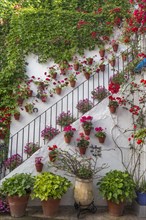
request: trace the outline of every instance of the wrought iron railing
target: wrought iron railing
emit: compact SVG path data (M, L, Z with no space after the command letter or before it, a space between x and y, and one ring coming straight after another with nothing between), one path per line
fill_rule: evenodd
M65 112L70 111L74 118L78 119L81 115L77 109L76 106L80 99L81 100L86 99L86 98L92 101L94 106L98 104L98 102L97 101L92 99L91 91L93 91L96 87L101 86L103 86L108 89L108 85L110 77L119 72L124 71L126 65L132 58L130 54L127 58L127 62L125 62L121 59L121 54L120 56L116 58L116 67L112 68L108 62L107 64L104 72L98 72L100 73L95 72L92 74L89 80L86 80L76 87L70 92L63 97L58 101L29 123L15 134L10 137L9 144L9 148L8 157L10 157L14 154L18 154L21 155L23 161L24 161L28 158L27 157L24 153L24 148L25 144L29 142L38 143L40 146L44 144L44 140L41 136L41 132L45 127L46 125L51 126L55 128L58 128L61 132L63 127L59 127L56 122L57 122L57 116L63 111ZM0 173L0 179L1 179L5 176L10 172L11 172L11 168L10 170L4 168L4 161L2 158L1 162ZM130 52L132 52L131 51L130 47L125 51ZM0 151L3 152L1 147Z

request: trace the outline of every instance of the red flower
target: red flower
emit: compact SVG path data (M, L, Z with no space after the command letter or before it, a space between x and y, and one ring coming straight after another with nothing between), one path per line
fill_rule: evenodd
M143 142L140 138L138 141L137 139L137 144L141 144Z

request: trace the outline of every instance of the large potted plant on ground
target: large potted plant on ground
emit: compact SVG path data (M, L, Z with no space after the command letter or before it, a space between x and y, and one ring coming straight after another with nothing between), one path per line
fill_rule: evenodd
M5 196L7 196L9 205L10 207L10 212L12 217L21 217L25 215L25 212L29 197L34 183L34 177L31 176L31 174L22 173L20 174L16 174L13 176L4 180L0 189L1 193Z
M91 209L94 208L92 209L96 208L93 205L94 200L93 191L93 178L98 178L99 176L99 172L104 169L107 168L107 164L102 164L101 166L97 166L97 163L98 159L101 155L101 148L97 148L96 156L95 158L83 157L81 158L79 153L72 150L70 151L71 152L60 149L58 151L58 156L57 163L53 164L55 168L65 171L67 175L74 177L75 177L74 195L75 203L75 207L82 206L87 206L91 205Z
M66 193L68 189L71 185L71 182L67 179L58 175L49 172L45 172L41 174L36 176L35 179L34 186L32 194L32 198L38 198L41 200L43 211L44 216L52 216L57 213L61 199L62 196Z
M135 191L135 184L133 180L131 175L127 172L125 172L117 170L114 170L107 173L106 174L97 184L98 186L99 184L99 190L103 197L107 200L109 213L114 216L120 216L123 214L124 206L127 200L128 201L132 201L135 197L136 196Z

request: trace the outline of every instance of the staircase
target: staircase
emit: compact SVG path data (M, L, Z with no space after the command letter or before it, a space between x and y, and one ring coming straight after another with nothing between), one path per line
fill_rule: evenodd
M39 156L44 150L44 144L46 144L41 137L41 132L45 127L46 125L51 126L54 128L59 128L60 131L62 131L62 127L59 127L56 122L57 121L57 117L61 112L65 112L70 111L74 118L79 119L82 114L77 111L76 106L78 101L86 98L92 101L94 106L93 109L95 109L97 105L101 104L91 98L91 93L96 87L101 86L105 86L108 90L108 85L110 77L114 75L115 73L123 71L125 68L127 63L132 59L131 55L128 57L127 62L123 62L120 54L116 59L116 67L112 68L109 63L106 64L106 68L104 72L98 72L100 73L95 72L91 75L90 79L84 81L50 107L41 114L34 119L16 133L10 137L9 144L9 151L8 153L9 157L15 154L19 154L23 157L23 162L27 163L28 159L24 152L24 147L27 142L31 142L35 143L38 142L40 146L43 146L39 151ZM3 165L3 160L1 164L0 175L0 179L8 175L10 171L5 169ZM2 143L0 149L4 158L7 153L5 150L6 148ZM12 174L16 172L20 168L16 168L16 171L12 171ZM129 52L132 50L129 48L125 51ZM49 143L51 146L52 141ZM37 155L38 151L34 154ZM29 165L28 168L29 171ZM61 138L60 134L59 135ZM24 164L20 165L21 166Z

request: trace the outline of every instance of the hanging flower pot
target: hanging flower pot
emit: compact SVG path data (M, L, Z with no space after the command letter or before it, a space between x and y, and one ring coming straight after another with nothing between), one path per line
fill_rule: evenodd
M87 148L85 147L79 147L80 156L81 155L85 155L86 151Z
M18 112L14 114L14 116L15 120L19 120L20 118L20 112Z
M100 57L102 57L103 58L105 54L105 49L100 49L99 51Z
M41 163L35 163L36 171L38 172L42 172L43 167L43 163L39 162Z
M75 63L74 65L73 63L73 67L75 71L78 71L79 69L79 63Z
M116 61L117 60L113 59L109 61L110 64L113 68L115 66L116 62Z
M76 81L75 80L71 80L70 82L70 86L73 87L75 87L76 83Z
M56 72L52 74L51 77L52 79L56 79L57 75L57 72Z
M99 143L104 143L105 141L106 136L102 137L98 137Z
M116 43L112 45L113 51L116 52L118 51L118 47L120 46Z
M88 135L89 136L91 132L91 129L86 130L88 129L84 129L85 136L86 135Z
M73 137L64 135L64 139L66 143L70 143L71 142L71 138Z
M34 90L29 90L28 93L28 97L32 97L33 91Z
M105 64L101 64L99 65L100 71L104 72L105 70Z
M123 62L127 61L127 55L123 53L122 54L122 58Z
M56 154L50 154L49 152L49 158L51 162L55 162L56 158Z
M93 63L93 58L87 58L87 63L88 65L92 65Z
M60 74L62 75L66 75L66 69L60 69Z
M47 96L41 96L41 101L43 102L47 102Z
M116 112L117 107L115 106L109 106L110 113L112 113L112 114Z
M60 95L62 91L62 88L58 87L55 88L56 94Z
M87 80L89 80L90 76L90 73L84 71L84 75Z
M20 97L17 99L17 102L20 107L21 106L23 105L24 99Z

